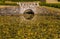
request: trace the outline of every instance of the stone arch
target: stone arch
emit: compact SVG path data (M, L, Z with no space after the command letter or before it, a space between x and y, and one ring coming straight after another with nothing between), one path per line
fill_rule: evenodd
M22 2L18 3L20 7L20 9L19 13L22 14L23 14L25 10L30 9L35 13L33 14L37 14L38 12L37 7L39 7L39 2ZM22 4L22 5L21 6L21 4Z
M25 18L30 20L31 19L34 17L34 12L32 11L34 10L28 9L23 12L25 13L23 13Z

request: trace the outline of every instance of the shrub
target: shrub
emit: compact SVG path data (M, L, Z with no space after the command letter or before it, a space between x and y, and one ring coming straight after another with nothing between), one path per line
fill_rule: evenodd
M51 4L45 3L40 3L41 6L46 6L51 7L60 8L60 4L58 3L56 4L55 2L54 4L50 3Z
M17 5L17 3L0 3L0 5Z

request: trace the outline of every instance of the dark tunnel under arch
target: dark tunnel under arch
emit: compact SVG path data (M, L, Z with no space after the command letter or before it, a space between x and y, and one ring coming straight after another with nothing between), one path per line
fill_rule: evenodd
M34 10L28 9L23 12L25 13L23 13L25 18L30 20L31 19L34 17L34 12L32 11Z
M29 9L28 9L24 11L24 14L34 14L33 10Z

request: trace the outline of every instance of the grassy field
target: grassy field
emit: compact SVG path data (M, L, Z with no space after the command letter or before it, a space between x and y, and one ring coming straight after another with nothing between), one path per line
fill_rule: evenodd
M59 16L57 15L58 16L52 15L35 15L33 19L28 21L26 20L28 19L24 20L23 19L21 16L0 16L0 39L59 39L60 37L60 30L59 32L60 28L60 14Z

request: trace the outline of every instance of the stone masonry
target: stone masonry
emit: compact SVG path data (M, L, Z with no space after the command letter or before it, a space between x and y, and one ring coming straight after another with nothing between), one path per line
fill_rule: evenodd
M39 7L39 2L20 2L18 3L20 7L20 13L23 14L26 10L31 9L34 13L35 14L39 13L38 12L37 7Z
M53 8L49 10L50 9L42 6L41 5L40 7L38 2L21 2L17 4L19 4L19 6L7 6L1 7L0 5L0 15L15 15L24 14L25 11L29 9L31 9L34 13L35 14L44 14L53 13L51 12L55 13L60 13L60 12L59 12L55 9L54 11L51 10L55 8Z

